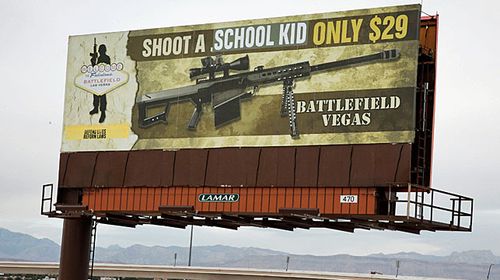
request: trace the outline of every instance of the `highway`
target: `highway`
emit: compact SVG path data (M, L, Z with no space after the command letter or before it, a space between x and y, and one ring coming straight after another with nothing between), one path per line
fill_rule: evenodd
M432 278L410 277L400 276L396 278L393 276L374 274L331 273L329 272L287 271L230 268L182 267L162 266L117 264L96 264L94 267L94 276L107 277L137 277L161 279L186 279L209 280L227 280L231 279L238 280L254 280L258 279L273 280L288 280L301 279L318 280L322 279L326 280L367 279L389 279L412 280L419 280L428 279L439 280L439 278ZM0 273L9 274L25 274L54 275L58 275L58 263L18 262L0 262Z

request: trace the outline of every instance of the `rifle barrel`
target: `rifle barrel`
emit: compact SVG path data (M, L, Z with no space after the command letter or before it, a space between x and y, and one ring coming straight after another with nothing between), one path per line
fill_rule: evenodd
M356 64L360 64L377 60L391 60L399 58L400 54L399 50L396 49L392 49L369 55L351 58L343 60L336 61L315 65L311 66L311 72L321 71L328 70L334 68L340 68Z

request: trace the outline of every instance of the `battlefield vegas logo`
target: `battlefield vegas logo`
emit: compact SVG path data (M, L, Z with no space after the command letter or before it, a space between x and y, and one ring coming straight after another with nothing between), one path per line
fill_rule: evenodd
M198 201L201 202L238 202L239 200L239 194L200 194L198 197Z
M107 65L102 64L93 66L91 65L85 65L81 67L81 74L76 77L75 81L76 85L80 88L86 91L95 95L101 96L115 89L124 84L128 81L128 74L123 71L123 63L112 63L111 65L107 64Z
M127 83L129 77L128 73L123 70L124 66L122 62L111 62L111 60L107 53L107 48L105 44L98 45L95 38L94 39L93 52L89 53L90 59L90 64L85 64L81 66L79 75L75 79L75 85L79 88L93 95L93 101L89 108L91 109L88 114L93 115L101 112L99 120L99 123L104 123L106 116L107 99L106 94Z

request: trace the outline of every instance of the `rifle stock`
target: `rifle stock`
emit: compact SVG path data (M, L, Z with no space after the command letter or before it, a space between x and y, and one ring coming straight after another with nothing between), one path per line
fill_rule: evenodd
M138 106L140 127L146 128L158 123L168 123L167 117L170 105L173 104L195 99L200 88L197 84L184 87L164 90L162 91L146 94L137 97L136 102ZM157 114L148 117L148 110L156 107L160 107L164 105L164 110Z

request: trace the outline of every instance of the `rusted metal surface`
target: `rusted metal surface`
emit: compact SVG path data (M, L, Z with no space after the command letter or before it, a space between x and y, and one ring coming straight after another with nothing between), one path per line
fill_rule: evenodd
M375 153L374 170L373 177L374 183L378 185L387 185L387 184L395 181L395 177L397 176L398 164L403 165L406 162L400 160L402 155L404 145L410 146L407 144L398 144L396 145L378 145ZM409 165L409 162L405 164ZM383 184L380 182L384 182Z
M410 177L411 169L411 151L412 145L406 144L408 145L403 145L400 154L400 156L396 172L396 178L395 176L394 182L408 182Z
M294 186L295 160L295 147L273 147L271 148L261 148L260 157L258 168L257 181L257 186Z
M107 153L98 153L95 166L93 179L92 186L100 187L123 186L124 184L124 178L126 170L128 154L127 152L111 152Z
M312 147L252 148L231 148L204 150L195 150L163 151L159 150L143 151L84 153L62 154L60 161L60 187L84 188L92 186L97 187L138 187L203 186L210 187L221 186L268 187L272 186L279 187L365 187L384 186L392 182L410 182L411 148L409 144L380 144L378 145L352 145ZM300 195L300 189L288 195L295 196Z
M350 185L373 186L387 185L387 183L393 182L396 175L399 158L402 144L393 145L381 144L375 145L361 145L353 146L352 159L350 177Z
M357 184L363 186L372 186L374 183L374 166L376 154L377 154L375 148L378 148L378 146L372 145L364 145L362 146L353 146L352 150L349 174L349 186L353 184Z
M352 147L351 145L343 145L339 146L327 146L321 147L321 151L320 156L319 165L318 186L336 186L341 187L349 185L349 180L351 164L351 160L345 160L347 159L351 159Z
M236 148L225 148L223 149L213 149L209 151L207 166L206 179L204 185L209 186L219 186L223 185L236 186L255 186L256 182L260 149L256 148L248 148L244 149Z
M78 188L91 186L93 178L94 173L97 154L96 152L85 152L81 153L72 153L68 155L67 165L65 169L64 178L62 181L62 186L71 188L72 187Z
M159 165L160 181L160 185L163 186L172 186L173 184L174 173L175 159L175 152L165 151L162 152L162 157L161 161Z
M173 186L200 186L204 185L205 178L207 165L208 154L208 150L204 149L197 150L193 149L189 149L185 150L180 150L176 152L175 157L174 173Z
M296 148L290 147L282 147L280 148L276 148L277 152L277 167L276 182L276 186L294 186L294 182L295 182L294 178L296 161L295 162L296 152Z
M63 185L66 172L67 164L69 156L69 153L62 153L60 154L59 167L59 172L58 181L60 186Z
M138 151L131 153L129 153L127 162L125 175L124 186L159 186L161 182L161 176L162 172L161 168L163 157L163 151Z
M319 146L315 146L311 147L296 147L295 164L295 175L294 173L295 181L293 185L302 187L317 186L318 182L318 171L320 148Z
M274 186L277 184L278 164L278 149L261 149L260 154L257 173L257 185L266 186Z

